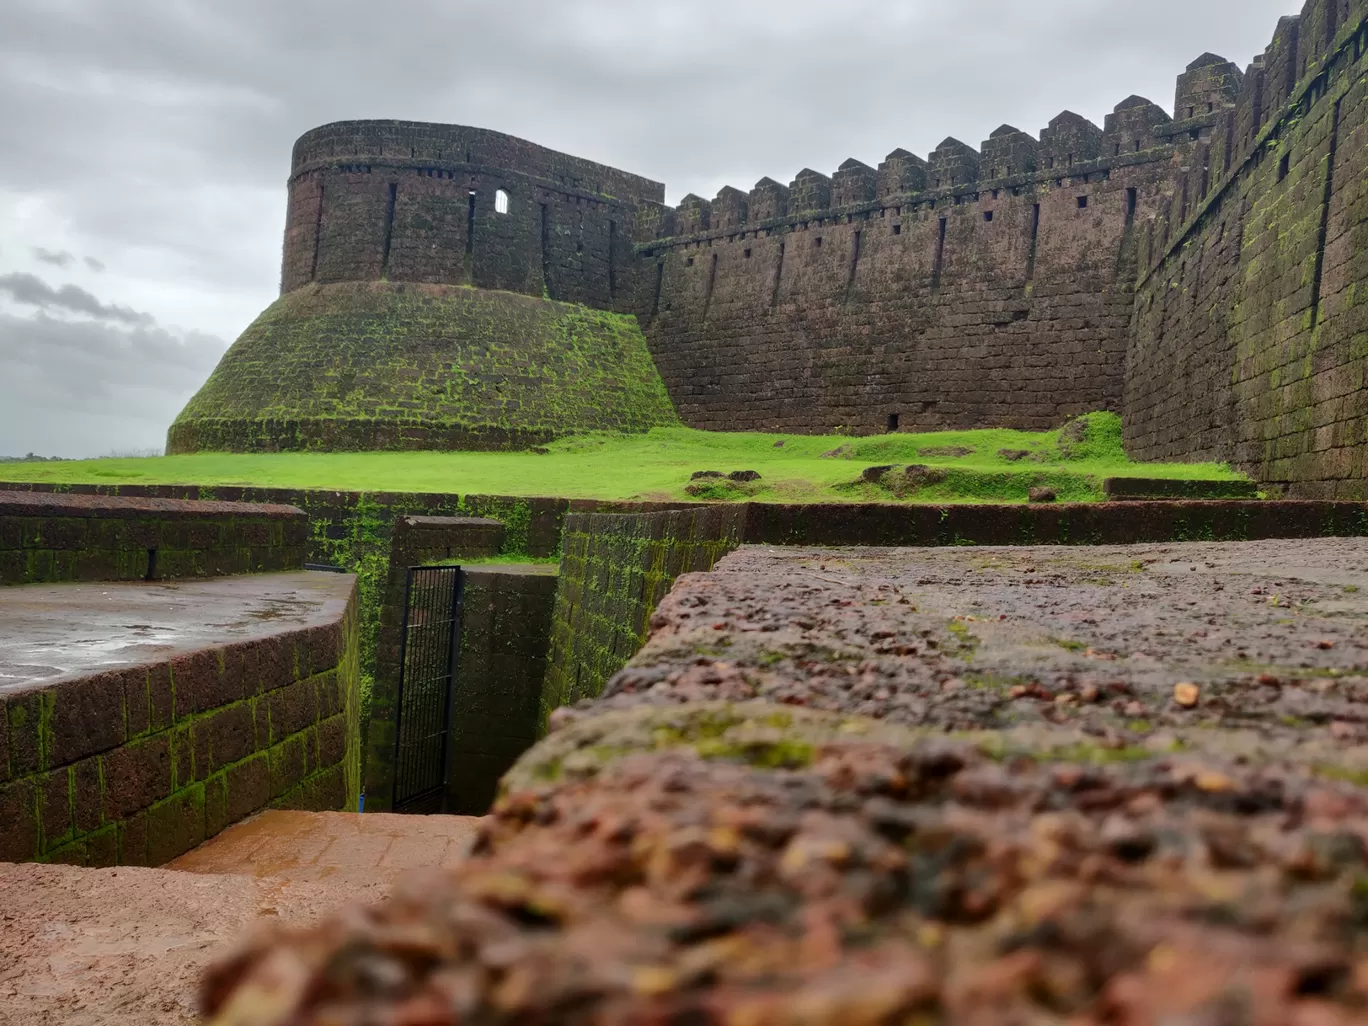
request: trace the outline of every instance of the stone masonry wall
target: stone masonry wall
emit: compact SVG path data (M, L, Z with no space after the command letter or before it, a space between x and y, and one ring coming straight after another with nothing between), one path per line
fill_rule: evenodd
M290 185L282 276L282 294L306 284L382 280L478 286L606 309L625 308L630 298L636 203L664 200L661 184L494 132L463 127L391 121L333 123L305 134L296 144ZM499 191L507 198L506 211L495 206Z
M1300 17L1283 19L1269 48L1249 73L1237 106L1221 115L1210 172L1164 208L1145 241L1128 363L1124 416L1127 449L1138 459L1228 460L1266 483L1303 497L1368 497L1368 405L1365 376L1368 354L1363 282L1368 278L1368 190L1368 82L1364 81L1368 6L1361 0L1309 0Z
M164 662L91 675L0 696L0 862L45 861L97 866L164 864L249 815L268 806L315 811L355 809L360 787L358 634L354 591L342 615L333 623L253 641L201 649Z
M712 203L690 196L661 228L662 237L637 247L649 270L639 275L638 313L681 419L693 427L722 430L877 432L1001 426L1048 429L1079 413L1120 407L1140 227L1170 200L1182 167L1205 147L1219 107L1233 102L1239 71L1217 57L1191 67L1179 80L1180 122L1144 98L1131 97L1119 104L1102 129L1066 111L1036 138L1006 125L977 150L949 138L926 161L897 149L876 169L851 159L830 178L805 169L788 188L765 178L748 194L728 187ZM1214 68L1227 74L1202 102L1184 103Z
M652 612L680 574L710 570L717 560L743 542L746 507L732 506L636 515L572 514L566 520L560 578L551 635L551 654L542 697L542 726L554 709L597 696L609 678L631 658L645 640Z
M219 576L302 568L309 528L306 514L292 506L144 498L121 498L0 491L0 585L79 581L153 580Z
M465 566L461 647L452 694L452 731L449 741L447 811L454 814L485 815L492 803L501 777L538 738L541 696L547 666L558 579L554 565Z

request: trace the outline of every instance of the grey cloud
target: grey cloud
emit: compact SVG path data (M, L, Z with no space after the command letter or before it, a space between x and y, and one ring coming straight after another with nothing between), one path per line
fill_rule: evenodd
M6 371L0 378L0 453L35 452L46 455L94 456L116 449L146 449L161 445L167 425L213 369L227 346L221 339L197 332L180 333L144 323L127 329L100 322L64 320L41 313L29 318L0 314L0 364Z
M5 295L18 304L38 307L42 310L84 314L94 318L132 325L150 325L154 322L150 315L122 306L105 304L89 292L77 286L69 284L54 288L35 275L19 272L0 276L0 295Z
M87 256L84 260L85 265L91 270L97 273L103 272L107 269L105 264L99 260L95 258Z
M75 255L65 251L54 251L39 247L35 247L31 250L35 258L41 262L65 269L70 267L76 260Z

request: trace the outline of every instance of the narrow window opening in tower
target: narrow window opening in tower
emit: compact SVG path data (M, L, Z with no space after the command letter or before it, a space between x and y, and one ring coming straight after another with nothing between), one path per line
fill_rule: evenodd
M899 430L900 418L900 414L896 413L890 413L887 417L887 433L894 433Z
M1121 145L1119 142L1115 144L1114 151L1114 156L1119 156L1121 149Z
M1214 113L1214 102L1208 102L1207 107L1207 113Z
M1033 280L1037 254L1041 207L1039 203L1035 203L1033 209L1031 235L1028 257L1027 276L1028 281Z
M695 259L692 257L688 257L686 260L686 267L693 267L695 263Z
M985 211L983 216L984 222L992 222L994 217L994 211Z
M1137 138L1134 142L1134 152L1140 152L1141 148L1141 140Z
M1087 209L1089 202L1089 197L1085 195L1077 196L1077 205L1079 209Z
M814 242L815 247L820 248L822 245L823 241L822 237L818 236L819 237L815 237Z
M1126 227L1133 225L1137 208L1138 196L1137 189L1129 187L1126 191Z
M1068 166L1072 166L1074 162L1074 154L1070 153L1067 156L1067 162Z
M902 227L901 224L894 224L892 227L892 232L895 236L901 234Z
M1285 153L1280 159L1278 171L1277 180L1280 183L1286 179L1290 171L1290 153Z
M748 248L744 250L744 258L749 260L752 256L752 249Z
M1195 106L1189 106L1187 110L1187 117L1191 118L1195 116Z
M509 213L509 195L504 189L498 189L495 194L495 212L501 215L505 215Z

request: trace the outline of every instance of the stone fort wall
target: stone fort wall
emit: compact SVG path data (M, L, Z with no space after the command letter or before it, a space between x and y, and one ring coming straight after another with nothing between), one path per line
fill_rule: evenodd
M664 185L498 133L472 128L394 121L353 121L327 125L307 133L296 144L292 163L282 273L283 294L307 284L381 280L482 287L614 310L628 296L634 258L631 235L637 203L663 200ZM507 198L506 213L498 203L500 192Z
M771 179L667 208L661 184L486 130L405 122L343 122L305 134L294 153L282 286L382 280L503 290L636 315L671 399L684 423L701 428L853 433L980 426L1051 427L1076 414L1107 407L1125 413L1128 447L1140 458L1229 460L1301 495L1361 496L1365 474L1361 343L1356 341L1360 194L1365 0L1309 0L1299 16L1282 19L1272 45L1247 70L1207 53L1178 76L1172 113L1139 96L1123 100L1100 127L1066 111L1035 137L1005 124L977 149L950 138L924 159L898 148L876 167L851 158L830 176L805 168L787 185Z
M1365 282L1368 278L1368 189L1368 84L1365 80L1368 4L1360 0L1310 0L1298 18L1283 18L1268 49L1249 70L1236 105L1221 113L1202 174L1190 171L1144 234L1124 407L1127 448L1138 458L1227 460L1253 471L1259 479L1303 496L1359 498L1368 497L1368 403L1365 399Z

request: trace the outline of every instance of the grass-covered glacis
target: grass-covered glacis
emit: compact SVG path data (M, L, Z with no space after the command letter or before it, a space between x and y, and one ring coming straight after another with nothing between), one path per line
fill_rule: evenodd
M181 484L567 497L611 499L794 502L1025 502L1032 488L1050 488L1060 502L1100 500L1106 477L1243 480L1242 475L1216 464L1139 464L1128 460L1121 447L1120 422L1114 414L1097 412L1050 433L994 430L904 433L867 437L714 433L662 426L642 434L586 433L522 452L212 453L141 459L119 459L8 466L4 476L11 480L97 484ZM912 487L863 480L867 469L880 466L932 469L932 474L901 474ZM737 471L756 471L759 480L734 483L724 476ZM692 475L702 470L725 475L695 482Z

